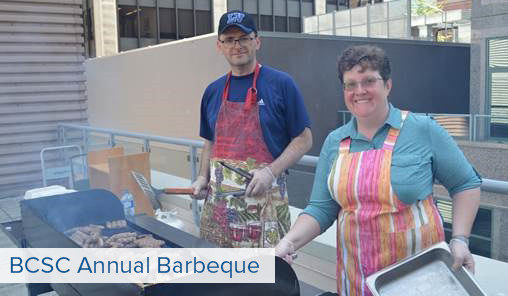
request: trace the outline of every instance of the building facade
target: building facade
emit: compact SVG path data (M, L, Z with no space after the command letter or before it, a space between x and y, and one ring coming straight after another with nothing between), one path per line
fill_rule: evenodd
M399 39L411 39L444 42L453 42L470 43L470 36L471 0L431 0L351 1L345 5L335 1L327 0L326 13L312 16L304 17L303 32L311 34L348 36Z
M201 35L216 31L217 24L220 17L224 12L237 9L244 10L252 15L260 31L279 32L290 32L299 33L303 32L303 19L310 16L323 14L334 11L359 7L384 1L382 0L84 0L84 11L86 26L87 51L89 57L101 56L111 54L111 49L105 51L101 49L103 39L97 38L95 32L104 32L105 28L101 18L104 14L104 3L110 1L115 2L107 15L116 14L117 35L114 39L110 36L109 40L117 39L115 52L119 52Z
M224 12L237 9L244 10L252 15L260 31L285 32L302 32L302 17L314 15L316 11L316 2L324 2L327 0L117 0L116 5L118 40L118 51L123 51L201 35L216 31L216 25L220 17ZM97 46L94 32L99 30L97 26L99 15L97 7L103 3L99 0L86 0L86 6L84 7L87 32L88 57L102 56L96 50ZM334 1L338 5L343 5L344 0Z

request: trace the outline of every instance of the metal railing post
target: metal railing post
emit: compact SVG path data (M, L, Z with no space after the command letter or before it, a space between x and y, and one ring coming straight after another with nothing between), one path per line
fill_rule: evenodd
M115 136L112 132L110 135L109 143L111 148L115 147L116 145L116 141Z
M370 3L366 5L366 37L371 37L371 30L370 16L371 10L370 12L371 6L371 4Z
M142 151L145 152L150 152L150 146L149 141L148 139L144 139L143 147Z
M473 114L469 114L469 140L472 141L473 141L473 131L474 123L473 116L474 118Z
M191 146L190 151L190 156L191 174L191 181L194 182L197 178L197 149L195 146Z
M65 132L65 128L62 126L60 126L59 129L59 140L61 140L61 144L63 145L67 145L67 140Z
M197 149L195 146L191 146L190 149L190 154L191 176L191 181L194 182L197 178ZM197 227L200 228L200 214L199 205L197 200L193 199L192 202L192 210L194 222Z
M88 154L89 150L89 130L87 129L82 129L83 133L83 150L85 154Z
M476 128L477 114L473 114L472 132L472 141L475 142L476 140Z

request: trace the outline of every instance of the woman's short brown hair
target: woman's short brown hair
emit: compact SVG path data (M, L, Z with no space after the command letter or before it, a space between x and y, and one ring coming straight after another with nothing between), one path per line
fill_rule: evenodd
M362 70L370 69L368 70L378 71L385 83L391 76L391 69L389 60L384 51L384 50L379 47L370 45L360 45L349 47L338 57L338 66L339 78L342 84L343 82L343 76L345 72L351 70L354 66L358 65L362 66Z

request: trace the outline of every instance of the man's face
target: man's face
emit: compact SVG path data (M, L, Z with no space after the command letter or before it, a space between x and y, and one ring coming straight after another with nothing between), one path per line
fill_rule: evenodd
M260 47L260 41L259 37L256 37L255 33L245 34L242 30L237 27L231 27L219 36L219 40L217 42L217 47L220 53L224 55L224 56L231 66L241 67L249 65L253 63L256 57L256 52Z

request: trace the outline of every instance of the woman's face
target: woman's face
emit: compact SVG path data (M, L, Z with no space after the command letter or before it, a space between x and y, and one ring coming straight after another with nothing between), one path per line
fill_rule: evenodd
M343 78L344 84L344 95L346 107L356 117L360 119L376 118L385 115L388 109L387 98L390 92L392 84L391 79L388 79L385 84L378 71L374 71L367 68L363 70L360 65L356 65L351 70L344 72Z

